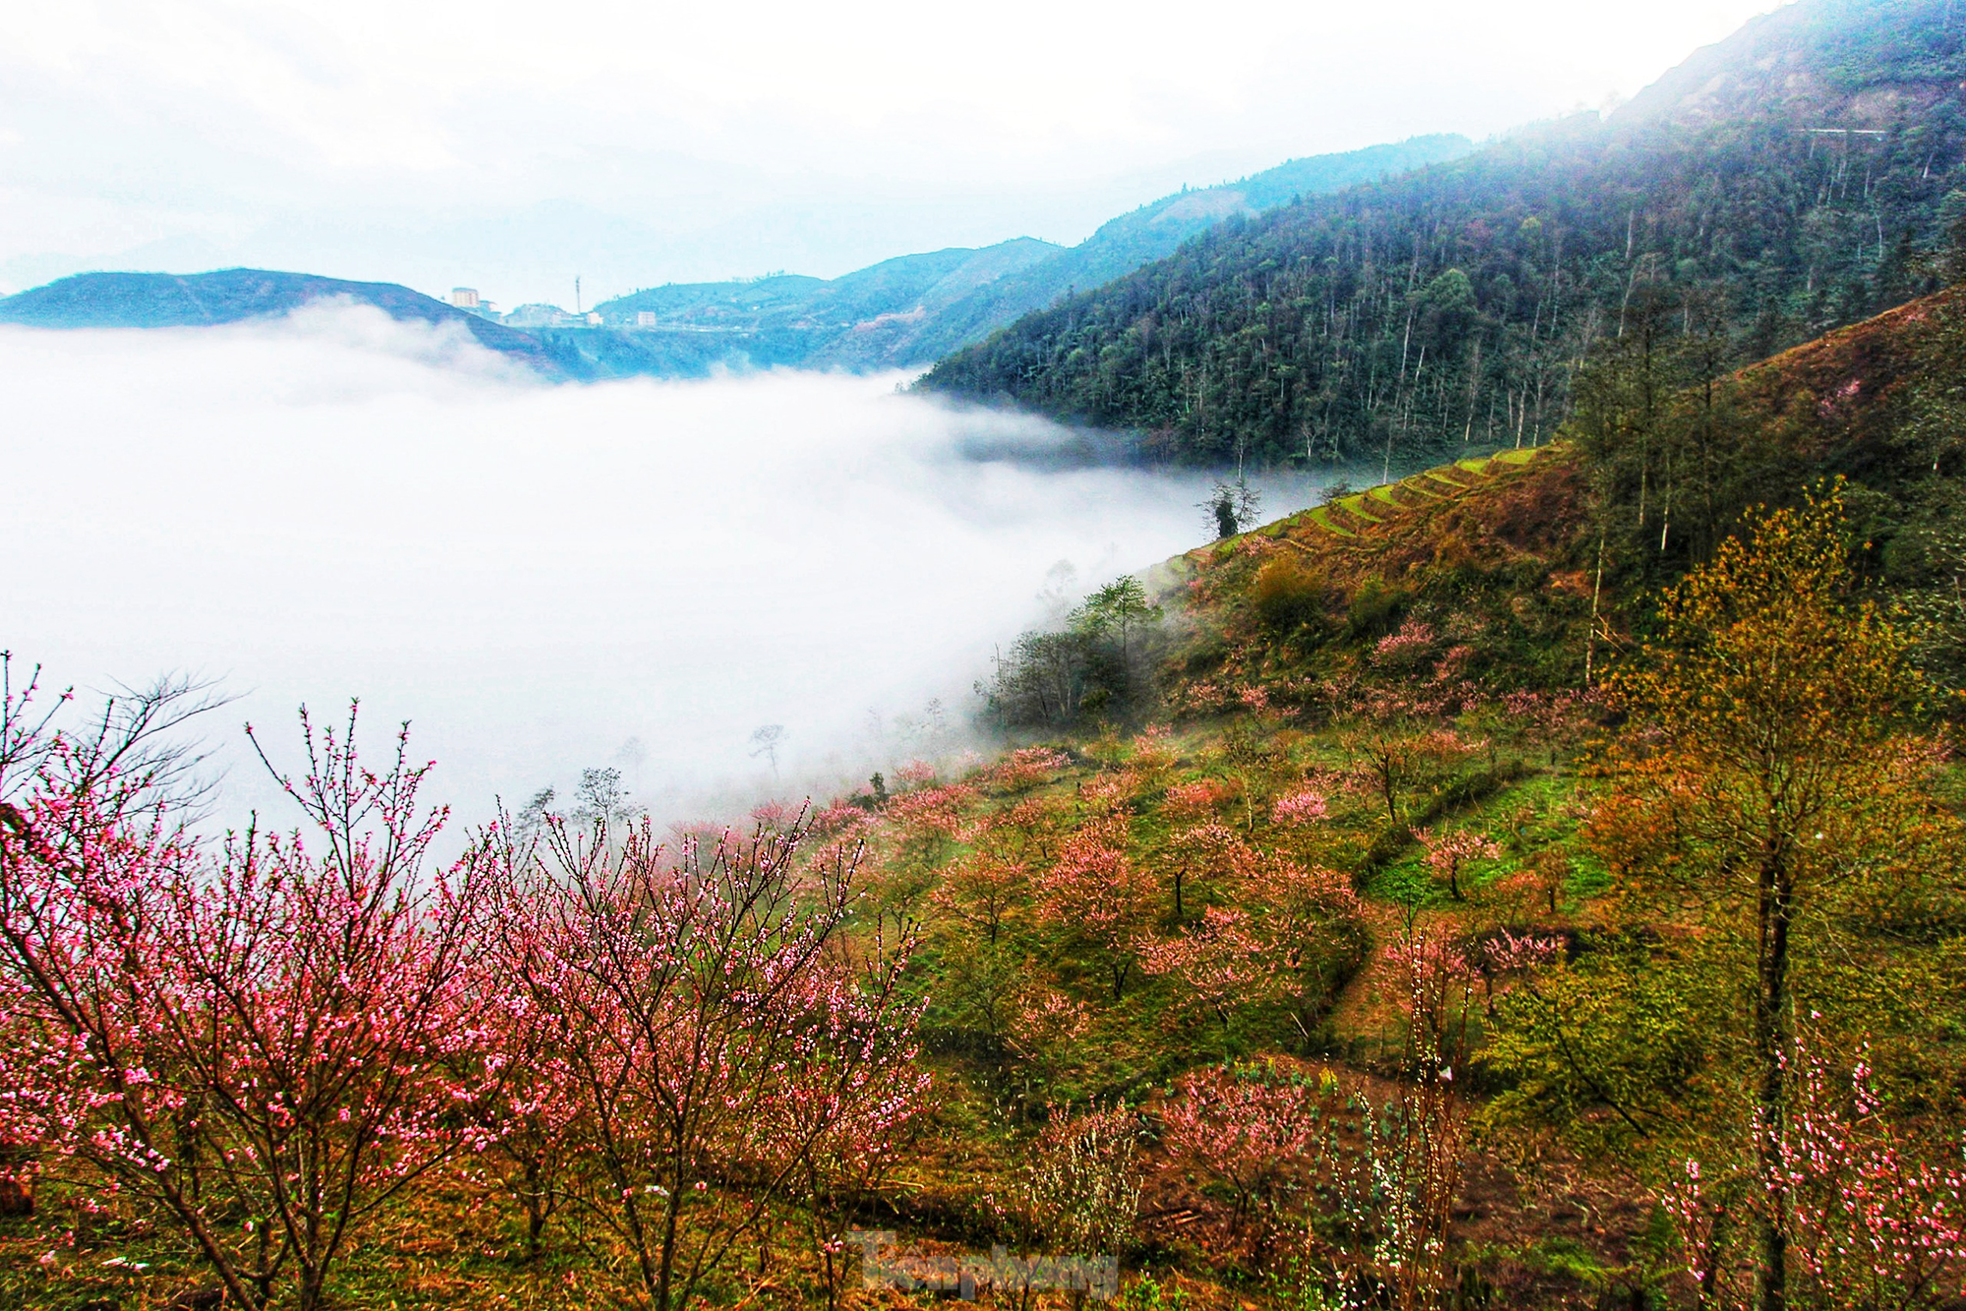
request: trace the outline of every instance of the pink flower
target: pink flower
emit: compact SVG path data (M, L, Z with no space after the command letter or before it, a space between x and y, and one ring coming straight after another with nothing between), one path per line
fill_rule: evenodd
M1379 640L1373 651L1373 664L1385 667L1409 665L1430 653L1437 640L1435 630L1429 625L1416 619L1407 619L1396 632Z
M1167 803L1170 810L1180 815L1198 815L1212 811L1234 794L1228 783L1214 779L1203 779L1171 786L1167 790Z
M1271 813L1272 822L1280 826L1299 826L1325 819L1328 813L1326 798L1316 791L1306 789L1278 798L1273 805Z

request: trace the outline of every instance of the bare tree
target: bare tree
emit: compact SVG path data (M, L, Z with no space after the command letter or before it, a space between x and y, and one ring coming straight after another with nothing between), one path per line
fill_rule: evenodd
M179 819L188 819L209 797L213 784L198 773L210 754L187 728L198 718L229 703L233 698L216 693L214 682L174 673L138 689L120 685L71 730L61 726L63 711L75 712L75 689L65 689L44 704L41 699L41 667L33 667L22 686L15 687L11 652L0 651L0 804L31 785L52 752L64 754L64 772L94 799L98 810L119 815L167 801Z
M778 751L788 735L786 728L779 724L766 724L755 729L751 736L752 748L750 754L753 758L763 755L767 759L776 779L778 772Z
M578 804L570 815L575 821L593 828L611 826L619 828L635 818L641 809L631 803L628 792L623 788L621 770L613 768L583 768L576 790ZM550 803L550 794L545 799Z

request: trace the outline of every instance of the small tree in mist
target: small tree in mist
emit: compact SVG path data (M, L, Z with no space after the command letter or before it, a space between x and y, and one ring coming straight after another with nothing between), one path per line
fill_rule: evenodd
M576 822L589 827L620 827L640 815L640 808L632 804L629 794L622 784L621 770L609 767L583 769L576 790L577 803L570 817ZM549 805L552 792L549 788L544 794Z
M537 841L542 835L547 819L554 814L553 805L557 798L556 788L548 786L538 790L512 819L510 827L512 837L521 845L529 845Z
M1035 597L1045 610L1045 622L1055 624L1062 621L1071 608L1072 598L1078 594L1077 581L1078 577L1077 568L1065 559L1053 564L1047 572L1044 584Z
M1139 579L1128 575L1104 585L1064 616L1056 627L1023 633L1006 656L999 657L993 679L977 686L1002 726L1070 727L1089 714L1126 715L1138 705L1148 685L1145 637L1163 616L1160 608L1151 604Z
M1143 586L1137 577L1128 574L1095 591L1073 614L1074 625L1099 636L1118 633L1122 663L1127 662L1132 654L1131 637L1142 628L1158 622L1162 616L1162 610L1149 602Z
M1261 495L1239 475L1234 481L1222 480L1215 483L1200 508L1205 511L1218 540L1234 536L1255 524L1261 507Z
M749 754L754 758L761 756L766 758L776 779L778 772L778 753L789 733L782 724L768 724L756 728L751 735L752 748Z

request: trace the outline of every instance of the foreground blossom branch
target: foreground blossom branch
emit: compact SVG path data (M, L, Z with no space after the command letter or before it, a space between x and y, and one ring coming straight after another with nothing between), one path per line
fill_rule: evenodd
M1365 1119L1366 1149L1353 1203L1369 1211L1365 1223L1378 1234L1372 1272L1390 1305L1408 1311L1435 1305L1448 1284L1453 1205L1459 1192L1467 1140L1468 1105L1454 1088L1468 1058L1478 972L1457 944L1427 929L1411 929L1388 945L1385 956L1398 986L1397 1001L1406 1024L1399 1091Z
M1775 1226L1783 1236L1798 1292L1829 1305L1870 1307L1885 1311L1951 1306L1966 1295L1966 1167L1923 1158L1888 1119L1866 1052L1840 1078L1807 1044L1798 1044L1791 1112L1782 1128L1762 1128L1761 1175L1734 1181L1691 1158L1662 1199L1679 1226L1689 1269L1709 1306L1754 1286L1753 1253L1741 1250L1729 1204Z
M358 761L352 709L346 730L317 733L302 712L307 771L280 784L311 820L314 844L249 828L216 851L171 827L168 798L133 796L116 770L58 740L49 746L13 822L0 831L0 970L12 988L10 1021L44 1035L39 1068L57 1075L38 1116L55 1149L85 1158L118 1188L151 1201L176 1220L237 1303L263 1307L288 1283L302 1311L323 1305L328 1277L359 1223L459 1146L448 1112L455 1093L443 1062L452 1047L471 1041L476 1017L465 969L485 886L476 851L441 873L426 866L443 814L419 809L416 794L427 767L411 767L402 735L392 765L378 774Z

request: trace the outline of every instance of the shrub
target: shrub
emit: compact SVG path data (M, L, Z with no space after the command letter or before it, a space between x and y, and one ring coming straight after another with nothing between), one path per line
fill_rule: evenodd
M1366 581L1355 592L1348 607L1347 620L1347 634L1354 639L1377 638L1393 631L1396 627L1407 598L1403 592L1389 586L1380 579L1374 578Z
M1307 627L1322 635L1331 591L1325 579L1296 559L1281 554L1264 564L1255 576L1250 593L1255 613L1265 628L1276 634L1289 635Z

